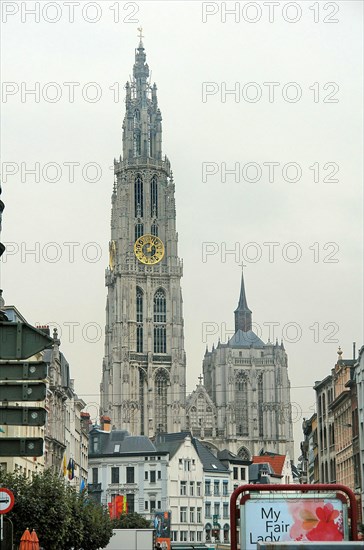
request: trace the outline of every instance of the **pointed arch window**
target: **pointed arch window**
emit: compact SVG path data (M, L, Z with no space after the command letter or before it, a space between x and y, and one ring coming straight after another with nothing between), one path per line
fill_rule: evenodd
M143 216L143 180L140 174L138 174L135 179L134 187L135 207L135 217L140 218L144 217Z
M155 420L156 432L159 433L167 432L167 393L168 381L169 381L167 373L163 370L159 370L156 375L155 380Z
M162 289L158 289L155 294L154 297L154 323L165 323L166 321L166 300L165 291Z
M143 292L141 288L137 287L136 292L136 310L137 330L136 328L137 342L136 349L137 353L143 353Z
M263 437L264 433L263 414L263 380L261 375L258 380L258 410L259 420L258 418L259 437Z
M235 394L236 402L236 416L237 436L249 436L249 427L248 394L248 382L245 374L239 374L236 379L236 396Z
M157 176L153 175L150 182L150 194L151 202L150 200L151 208L151 217L158 217L158 185Z
M144 234L144 227L143 223L137 223L135 226L135 240L136 240Z
M155 223L154 222L151 226L151 234L155 236L158 236L158 225Z
M139 395L140 419L141 435L144 435L145 409L145 398L144 400L145 393L146 377L145 373L141 368L139 371Z
M154 310L153 314L154 326L154 353L166 353L166 298L164 290L160 289L155 292L154 298Z

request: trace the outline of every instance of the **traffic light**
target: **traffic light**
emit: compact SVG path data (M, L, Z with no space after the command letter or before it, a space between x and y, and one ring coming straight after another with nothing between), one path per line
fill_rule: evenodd
M46 422L47 414L46 410L44 408L36 407L26 407L8 406L4 406L0 408L0 425L33 426L44 426Z
M48 367L46 363L41 361L37 362L8 362L0 363L0 380L12 380L10 381L19 380L43 380L47 378L48 371Z
M36 438L30 437L28 438L1 438L0 453L0 457L19 457L21 456L32 457L43 456L43 438Z
M41 407L29 406L10 405L11 402L44 401L46 397L46 383L42 381L35 381L45 379L47 375L47 365L43 362L5 362L0 364L0 399L3 403L0 407L0 425L9 426L44 426L47 418L47 413L45 409ZM43 452L43 438L38 438L19 437L17 438L7 438L1 437L1 445L0 456L42 456ZM5 382L2 380L11 380Z
M9 383L7 382L0 385L1 401L41 401L45 400L46 394L46 384L42 382L30 382L32 383L13 382Z
M0 233L1 231L1 226L2 214L5 207L4 203L0 199ZM5 250L5 246L0 242L0 258L1 256ZM0 186L0 196L2 191L1 188L1 184Z

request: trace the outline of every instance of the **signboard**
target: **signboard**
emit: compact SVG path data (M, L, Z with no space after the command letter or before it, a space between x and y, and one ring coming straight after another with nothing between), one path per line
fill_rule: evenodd
M26 359L47 348L51 347L55 343L53 339L40 330L26 323L16 322L1 322L0 327L0 359L10 360L17 359Z
M0 514L5 514L7 513L13 508L14 504L14 497L13 492L6 488L0 488Z
M256 550L258 543L267 542L302 541L341 541L349 539L345 527L347 523L347 505L334 494L283 494L276 493L273 495L262 495L250 494L241 506L241 548L248 550Z
M156 548L163 550L170 550L171 548L170 532L171 526L171 512L166 511L164 512L155 512L154 523L153 521L156 534Z

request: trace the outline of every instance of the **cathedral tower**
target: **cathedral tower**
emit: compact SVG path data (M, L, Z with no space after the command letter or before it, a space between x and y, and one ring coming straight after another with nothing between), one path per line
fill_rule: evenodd
M243 273L242 276L238 306L234 313L235 317L235 334L225 343L218 342L210 352L207 348L203 361L203 374L204 384L197 385L196 390L189 396L186 411L187 427L192 430L195 436L203 438L206 444L216 451L226 448L245 459L258 454L262 449L279 454L289 454L293 459L293 442L290 391L290 384L288 376L288 358L282 342L270 342L264 343L252 329L252 311L248 308Z
M126 110L123 124L122 155L114 164L115 180L112 199L110 255L109 267L106 271L106 284L108 291L106 310L105 351L101 388L101 414L111 416L111 423L119 429L127 429L131 435L152 435L163 432L177 432L184 428L186 375L181 289L182 263L177 251L178 237L176 230L175 187L169 160L166 156L162 157L162 117L158 106L156 85L149 82L149 70L142 38L136 50L132 81L126 84Z

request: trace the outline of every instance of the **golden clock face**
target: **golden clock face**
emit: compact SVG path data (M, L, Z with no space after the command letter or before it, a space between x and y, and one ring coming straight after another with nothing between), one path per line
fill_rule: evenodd
M165 253L164 246L162 240L155 236L147 234L138 238L134 245L134 252L137 258L140 262L144 264L151 265L159 263L163 258Z

